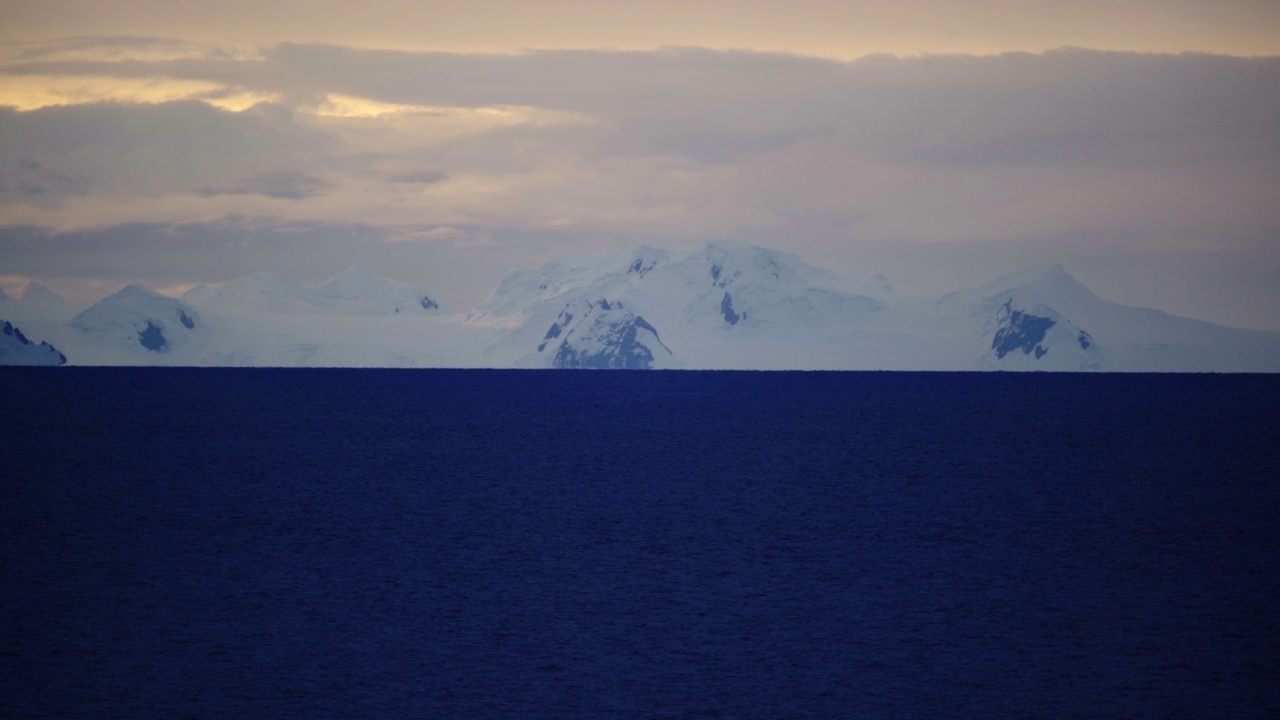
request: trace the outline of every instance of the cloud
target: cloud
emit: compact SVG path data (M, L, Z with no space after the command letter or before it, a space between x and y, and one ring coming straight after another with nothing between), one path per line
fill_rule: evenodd
M676 49L652 52L546 51L493 55L376 51L332 46L284 44L264 49L258 59L189 59L147 62L19 62L3 67L9 75L108 76L120 79L167 78L216 83L238 90L280 95L301 106L334 97L412 108L497 108L517 106L571 112L598 119L612 149L643 153L673 153L708 162L722 162L822 134L834 136L867 153L937 165L1010 164L1049 165L1104 163L1161 165L1252 161L1277 166L1275 116L1280 107L1280 58L1239 58L1203 55L1162 55L1074 50L982 56L871 57L850 63L779 54Z
M260 195L272 198L296 200L321 195L332 188L332 184L314 175L296 172L272 172L245 179L233 186L225 188L201 188L197 193L204 196L227 195Z
M10 187L41 187L40 195L63 199L97 194L117 198L203 192L214 186L227 192L256 192L275 197L302 197L324 189L312 173L329 163L337 140L324 132L297 122L293 112L280 106L261 105L242 112L227 112L197 101L155 104L106 103L53 107L27 112L0 108L0 175ZM0 197L0 203L27 203L31 194L11 191Z
M170 37L115 35L87 35L83 36L65 37L8 45L9 56L15 60L26 61L84 60L95 61L111 61L125 59L158 61L185 58L232 58L244 55L228 49L195 43Z
M0 203L10 199L44 205L55 203L57 197L65 195L83 196L88 194L89 181L84 175L62 173L45 168L40 162L26 157L20 156L11 160L11 164L0 173L0 177L9 177L9 182L0 181Z
M72 227L131 222L163 225L231 216L270 217L282 225L383 228L387 247L465 246L508 258L555 250L613 249L643 241L672 245L735 237L780 246L834 264L851 263L861 245L1022 242L1047 256L1087 236L1091 254L1232 251L1280 244L1280 59L1065 50L1037 54L873 56L850 62L772 53L673 48L656 51L565 50L494 54L386 51L313 44L279 44L239 54L100 60L72 45L0 64L0 75L32 83L54 78L92 78L103 94L116 82L186 92L183 102L78 104L21 111L0 108L0 223ZM271 97L277 99L238 112L210 106L218 97Z
M442 182L448 178L448 174L436 169L420 169L405 172L395 173L388 176L388 180L395 183L428 184L426 185Z

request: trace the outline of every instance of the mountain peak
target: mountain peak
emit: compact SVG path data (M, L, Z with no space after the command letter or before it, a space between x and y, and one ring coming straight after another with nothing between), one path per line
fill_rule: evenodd
M1005 282L1005 284L1027 284L1040 281L1072 278L1063 265L1059 263L1050 264L1038 265L1006 273L1000 276L996 282Z
M265 283L281 283L281 282L293 284L293 280L287 276L278 273L262 272L257 272L249 275L236 278L228 282L240 282L251 281Z
M420 288L380 276L364 262L353 265L317 286L305 286L285 274L257 273L236 278L217 285L202 285L191 289L182 296L197 305L235 313L284 315L303 314L360 315L410 315L439 314L440 303Z
M367 263L361 262L353 265L316 287L320 295L352 298L376 293L379 288L390 285L404 285L377 274Z
M31 280L24 289L20 297L21 301L29 303L57 303L65 301L64 297L53 290L43 283L37 280Z
M737 241L723 241L705 245L700 254L711 284L718 288L725 289L738 282L776 284L793 282L811 272L811 268L795 254Z
M114 298L125 299L162 299L167 297L143 285L136 283L130 283L106 298L109 299Z
M368 263L362 261L356 263L339 273L334 277L359 277L363 278L380 277Z
M659 265L668 261L669 253L663 249L647 245L638 246L632 253L631 260L627 270L628 274L642 277Z
M995 292L1002 292L1014 290L1027 290L1036 292L1046 296L1082 296L1093 297L1093 292L1077 280L1060 264L1046 264L1004 274L983 288Z
M172 349L186 344L192 331L204 330L205 326L194 309L184 301L163 295L137 284L130 284L76 315L70 324L98 342L141 353L167 353Z
M368 264L361 262L352 266L315 288L315 293L327 302L338 301L344 304L345 311L357 314L381 315L392 314L438 314L439 302L419 287L379 275Z

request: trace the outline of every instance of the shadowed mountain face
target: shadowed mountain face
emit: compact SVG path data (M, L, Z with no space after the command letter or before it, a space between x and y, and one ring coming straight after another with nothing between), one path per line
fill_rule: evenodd
M1044 339L1046 332L1056 324L1054 320L1046 317L1039 317L1011 309L1011 301L1007 301L1002 308L1000 320L1002 324L992 341L992 348L1001 360L1009 353L1019 350L1026 354L1034 353L1038 360L1048 352L1040 343Z
M34 343L18 327L7 321L0 321L0 365L49 366L64 365L68 360L63 354L47 342Z

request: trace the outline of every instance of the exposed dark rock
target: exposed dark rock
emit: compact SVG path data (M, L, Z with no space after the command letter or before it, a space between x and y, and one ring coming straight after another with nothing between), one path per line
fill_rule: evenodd
M29 345L33 344L21 331L21 330L7 321L4 321L3 328L3 334L9 336L14 337L21 345Z
M67 361L66 356L47 342L36 343L25 336L23 332L16 326L7 321L0 321L0 334L13 338L22 350L17 358L8 354L4 349L0 347L0 365L14 364L23 365L64 365ZM57 362L47 362L53 357L57 357ZM37 348L28 353L27 347Z
M1037 360L1047 354L1048 350L1040 345L1049 329L1057 323L1049 318L1032 315L1013 309L1009 299L1002 307L997 320L1003 324L997 331L992 342L992 348L996 353L997 358L1003 359L1009 353L1020 350L1025 354L1035 353Z
M538 352L544 351L548 341L559 337L564 329L573 319L573 313L566 308L552 325L544 336L543 340L538 347Z
M640 330L647 330L661 343L657 330L640 316L629 316L626 320L610 324L607 328L607 336L603 347L593 352L578 350L571 342L571 338L567 338L557 351L552 363L553 367L564 369L650 369L654 360L653 352L637 338Z
M656 352L671 353L662 343L656 329L641 317L631 312L619 302L602 299L592 302L580 302L567 306L549 329L537 349L542 353L554 339L561 339L551 362L552 367L574 369L646 369L653 366Z
M655 248L640 247L633 254L633 258L627 269L627 274L639 277L643 277L656 268L659 263L665 260L666 253Z
M146 349L157 352L161 351L167 347L168 343L162 328L148 319L146 328L142 330L138 331L139 343Z
M180 308L177 312L179 320L183 326L189 329L194 328L194 322L192 318L182 310Z
M730 293L725 292L720 307L721 313L726 321L731 325L736 325L742 317L734 310Z
M420 303L423 309L430 310L439 308L439 304L428 296L424 296L420 299Z

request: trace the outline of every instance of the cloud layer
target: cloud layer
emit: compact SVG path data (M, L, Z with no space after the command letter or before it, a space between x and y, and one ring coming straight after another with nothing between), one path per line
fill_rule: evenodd
M484 54L384 51L315 44L279 44L237 53L144 38L103 38L81 38L24 50L0 67L0 128L0 223L80 230L124 223L212 222L231 216L378 228L385 238L472 248L531 243L540 250L609 251L637 241L682 244L732 237L780 246L849 271L869 247L1020 242L1022 247L1070 247L1095 256L1138 253L1271 252L1280 233L1280 59L1063 50L1037 54L872 56L849 62L775 53L686 49L634 52L585 50ZM23 101L23 87L80 88L60 98ZM507 247L505 258L535 254Z

